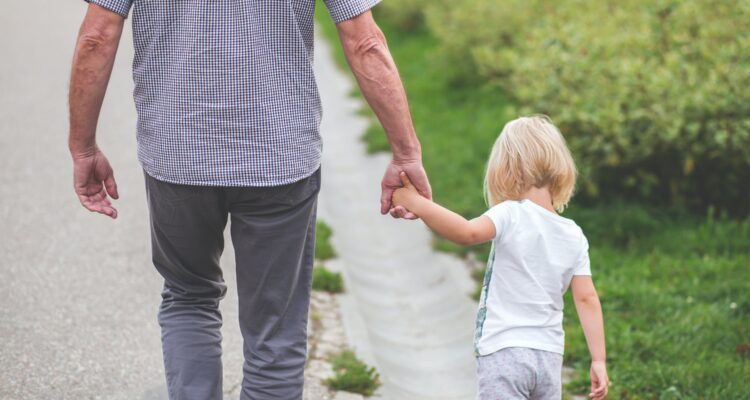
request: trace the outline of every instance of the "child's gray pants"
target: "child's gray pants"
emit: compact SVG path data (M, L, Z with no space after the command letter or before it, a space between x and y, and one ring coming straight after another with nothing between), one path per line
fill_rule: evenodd
M489 355L478 357L478 378L479 382L478 395L479 400L523 400L527 399L542 400L560 400L562 396L561 389L562 355L556 353L527 348L513 347L502 349Z

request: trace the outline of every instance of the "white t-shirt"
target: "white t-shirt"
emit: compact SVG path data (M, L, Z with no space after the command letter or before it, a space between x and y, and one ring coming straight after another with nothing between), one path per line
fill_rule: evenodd
M591 275L587 241L581 229L574 221L560 216L528 200L515 201L505 201L493 207L484 214L494 222L496 232L481 295L475 335L475 351L478 356L490 354L504 348L521 347L543 350L563 354L564 350L563 313L563 295L567 290L574 275Z

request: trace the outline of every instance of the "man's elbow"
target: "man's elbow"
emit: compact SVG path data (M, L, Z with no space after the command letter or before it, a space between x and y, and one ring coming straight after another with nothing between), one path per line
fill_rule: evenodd
M343 44L345 52L350 59L354 61L362 61L371 57L382 58L388 54L387 43L384 34L377 26L373 26L365 32L351 35L343 38Z
M118 46L122 32L124 21L120 16L108 11L96 7L92 7L83 22L79 31L77 47L79 51L89 52L110 51Z
M387 48L384 35L378 30L356 40L353 44L352 52L354 56L363 57L373 53L377 54L385 52Z
M79 34L78 47L79 51L90 53L113 49L118 46L120 34L117 30L113 29L99 27L83 28Z

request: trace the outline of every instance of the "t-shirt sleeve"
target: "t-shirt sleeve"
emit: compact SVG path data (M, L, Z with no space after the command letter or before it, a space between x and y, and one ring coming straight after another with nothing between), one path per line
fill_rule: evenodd
M496 231L494 240L500 239L504 233L506 233L510 228L515 220L514 205L512 201L505 201L492 207L483 214L491 219L495 226Z
M324 0L326 6L333 20L336 24L348 20L361 14L369 10L382 1L380 0Z
M581 251L580 255L577 260L573 275L575 276L577 275L592 276L590 265L589 250L589 245L586 238L582 233L582 242Z
M118 14L124 18L127 18L131 7L134 0L84 0L90 4L94 4L114 12Z

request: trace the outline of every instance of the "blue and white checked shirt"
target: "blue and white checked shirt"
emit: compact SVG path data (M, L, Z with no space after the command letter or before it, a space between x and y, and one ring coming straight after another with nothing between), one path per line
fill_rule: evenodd
M127 17L131 7L135 53L133 64L134 95L138 118L137 131L138 157L147 173L157 179L173 183L210 186L276 186L295 182L312 174L319 167L322 147L319 131L321 106L313 71L313 18L316 0L86 0ZM369 10L381 0L324 0L335 23L339 23Z

